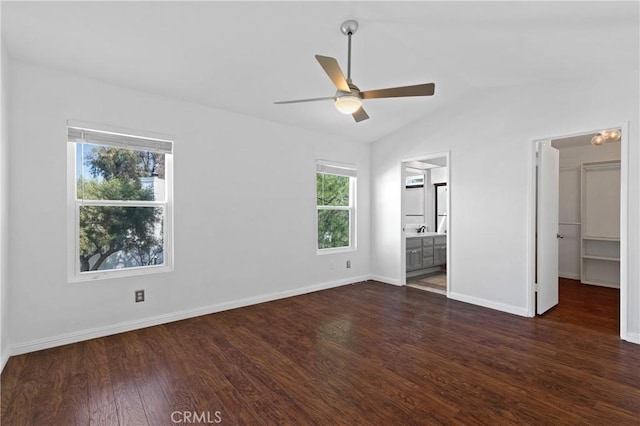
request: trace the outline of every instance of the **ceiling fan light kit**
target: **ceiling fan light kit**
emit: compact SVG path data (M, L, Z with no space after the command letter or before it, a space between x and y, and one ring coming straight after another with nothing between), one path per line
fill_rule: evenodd
M350 93L346 93L336 97L335 101L335 105L338 111L344 114L350 115L357 111L361 107L362 103L359 97Z
M284 104L319 101L333 99L337 110L342 113L352 115L355 121L359 122L370 118L362 106L362 99L388 98L397 97L422 96L433 96L436 86L432 83L367 91L361 91L351 80L351 38L358 28L358 23L354 20L347 20L340 27L342 33L348 37L348 51L347 76L346 79L336 59L331 57L315 55L316 59L337 89L336 93L333 97L329 97L273 102L277 104Z

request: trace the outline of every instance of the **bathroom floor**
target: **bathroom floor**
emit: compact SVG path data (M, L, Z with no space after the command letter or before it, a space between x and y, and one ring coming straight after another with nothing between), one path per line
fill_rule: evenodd
M446 271L440 271L434 273L408 278L406 282L408 286L415 288L433 292L441 294L446 294L446 288L447 278Z

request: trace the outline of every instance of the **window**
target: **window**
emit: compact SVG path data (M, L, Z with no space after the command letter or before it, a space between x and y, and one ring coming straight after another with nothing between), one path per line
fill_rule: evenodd
M317 211L317 247L319 251L355 248L355 203L356 171L355 166L318 161L316 177Z
M156 139L69 125L67 129L69 172L70 210L70 228L73 240L69 244L69 274L71 280L81 280L164 271L170 270L172 263L172 142Z

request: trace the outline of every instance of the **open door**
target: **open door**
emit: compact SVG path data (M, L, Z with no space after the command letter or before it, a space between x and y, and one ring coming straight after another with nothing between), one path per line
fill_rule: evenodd
M536 253L537 265L536 275L537 279L536 292L537 297L536 314L542 314L558 304L558 238L560 238L558 231L559 201L559 151L551 146L551 141L543 141L538 144L537 187L537 209L536 213L537 235Z

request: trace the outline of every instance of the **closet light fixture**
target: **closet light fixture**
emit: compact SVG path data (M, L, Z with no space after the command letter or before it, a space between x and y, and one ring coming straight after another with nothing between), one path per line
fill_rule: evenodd
M601 146L608 142L615 142L621 140L621 134L620 130L616 129L612 129L610 130L606 130L599 133L594 136L591 140L591 144L595 146Z
M614 129L603 132L603 136L609 141L613 142L618 141L621 139L621 134L620 130L616 129Z

